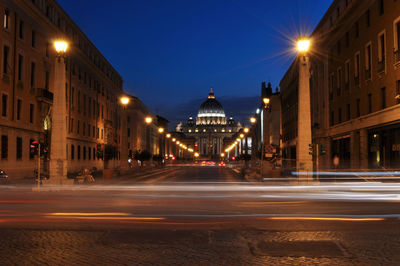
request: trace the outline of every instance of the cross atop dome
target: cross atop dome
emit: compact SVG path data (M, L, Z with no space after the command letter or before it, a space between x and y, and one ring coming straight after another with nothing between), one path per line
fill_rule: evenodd
M215 99L215 96L212 88L210 88L210 90L209 94L208 99Z

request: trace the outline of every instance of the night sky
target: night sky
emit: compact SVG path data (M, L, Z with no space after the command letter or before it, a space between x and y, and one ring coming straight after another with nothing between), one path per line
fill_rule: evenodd
M248 110L253 104L257 104L256 96L260 94L260 85L262 81L270 81L275 88L295 56L292 47L292 41L300 34L310 34L330 5L333 0L283 0L279 1L257 0L129 0L89 0L81 1L57 0L60 4L122 76L124 80L124 90L138 97L156 113L167 117L173 124L178 120L185 120L190 115L195 115L202 100L206 98L210 87L214 88L217 99L221 101L226 112L240 119L255 110Z

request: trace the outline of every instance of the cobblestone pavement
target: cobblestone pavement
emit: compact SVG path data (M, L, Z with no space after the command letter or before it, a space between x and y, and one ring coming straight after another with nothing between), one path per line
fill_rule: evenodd
M8 228L4 227L0 229L0 256L2 265L308 265L312 264L325 265L398 265L400 261L400 247L398 223L394 224L372 224L368 227L352 230L346 227L336 231L330 230L270 230L237 224L230 228L223 227L208 229L204 228L198 229L144 228L133 228L119 227L114 225L110 228L82 228L68 229L68 227L47 229L25 226L17 228Z

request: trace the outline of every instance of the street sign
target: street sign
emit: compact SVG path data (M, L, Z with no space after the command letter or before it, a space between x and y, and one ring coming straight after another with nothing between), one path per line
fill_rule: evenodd
M266 153L265 156L265 158L272 158L273 156L273 154L271 153Z
M265 146L265 151L267 154L271 154L274 153L274 149L275 150L273 146L272 145L269 145Z

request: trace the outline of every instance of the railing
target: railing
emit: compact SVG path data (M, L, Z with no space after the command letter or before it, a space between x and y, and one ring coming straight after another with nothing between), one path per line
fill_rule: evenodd
M382 60L378 62L378 73L384 72L385 70L385 60Z

